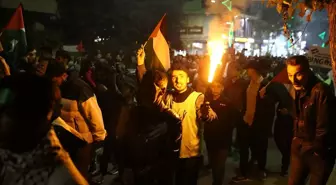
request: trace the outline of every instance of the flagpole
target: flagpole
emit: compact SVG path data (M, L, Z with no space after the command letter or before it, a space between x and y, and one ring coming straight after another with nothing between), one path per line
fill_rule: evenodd
M148 39L143 45L144 48L148 42Z

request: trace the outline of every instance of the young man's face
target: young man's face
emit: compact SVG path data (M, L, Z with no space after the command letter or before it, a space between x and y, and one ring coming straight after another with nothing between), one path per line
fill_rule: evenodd
M30 63L35 63L36 57L36 50L33 50L27 54L27 61Z
M304 71L301 65L287 65L287 69L288 77L290 81L293 85L294 89L298 91L301 90L303 90L304 86L307 84L308 80L308 71Z
M189 78L187 73L182 70L173 70L172 73L172 82L174 89L178 92L182 92L186 91L188 86L187 86L189 82Z
M211 91L212 95L216 97L221 95L222 91L223 93L224 88L223 84L222 84L218 82L213 82L211 85Z
M37 65L36 70L36 74L39 76L44 76L46 72L49 61L45 60L41 60Z

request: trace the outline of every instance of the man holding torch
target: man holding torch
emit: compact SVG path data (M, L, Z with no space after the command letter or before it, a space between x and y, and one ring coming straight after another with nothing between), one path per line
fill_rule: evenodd
M213 185L223 185L224 181L225 169L225 165L226 161L232 142L232 136L234 125L233 116L235 111L228 99L224 96L223 92L225 88L224 87L223 79L221 77L217 76L210 85L209 92L208 96L206 98L209 102L208 106L216 113L217 117L216 119L207 121L204 125L204 137L208 153L208 156L212 173Z

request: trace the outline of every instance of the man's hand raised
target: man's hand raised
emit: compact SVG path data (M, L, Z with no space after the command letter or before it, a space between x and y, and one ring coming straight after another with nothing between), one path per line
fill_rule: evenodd
M145 53L144 46L143 44L137 52L137 64L138 66L143 65L144 65L145 59Z

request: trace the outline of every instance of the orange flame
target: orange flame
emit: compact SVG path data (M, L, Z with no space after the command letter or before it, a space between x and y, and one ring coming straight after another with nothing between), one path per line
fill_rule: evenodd
M217 66L222 64L221 61L222 57L224 53L225 47L224 41L222 39L218 39L218 40L209 41L208 43L208 47L210 58L210 66L209 71L208 82L210 83L213 81L217 67Z

